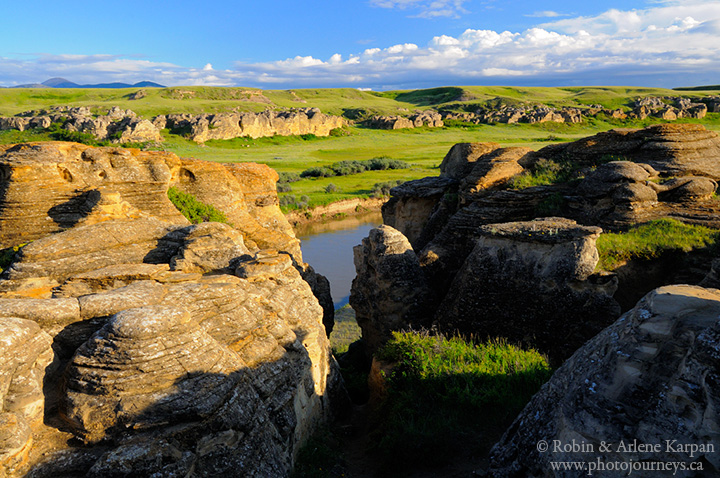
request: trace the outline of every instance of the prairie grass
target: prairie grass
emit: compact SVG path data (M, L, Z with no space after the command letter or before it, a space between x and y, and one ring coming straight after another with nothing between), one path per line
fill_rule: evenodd
M694 249L716 246L720 237L720 231L701 226L686 224L674 219L665 218L656 220L634 227L626 232L601 234L597 241L597 246L600 258L597 268L603 270L612 271L632 259L642 259L647 260L659 257L663 252L676 251L688 252Z
M332 332L329 338L334 355L338 355L347 352L349 345L354 342L360 339L361 335L361 330L356 321L354 311L349 304L335 311L335 324Z
M421 332L395 332L391 341L377 354L383 361L396 364L387 379L389 393L381 410L378 447L390 467L392 463L402 466L426 466L441 465L455 456L460 443L473 443L476 453L484 452L498 439L503 430L551 375L551 370L545 357L532 350L525 351L501 341L474 343L458 337L448 337Z

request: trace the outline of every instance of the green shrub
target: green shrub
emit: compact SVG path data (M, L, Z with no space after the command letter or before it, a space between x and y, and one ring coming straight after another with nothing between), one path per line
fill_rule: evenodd
M338 191L338 187L334 184L333 183L329 183L324 189L325 193L332 194L330 193L334 193Z
M23 243L13 247L7 248L0 250L0 273L2 273L12 262L16 253L23 247L28 243Z
M285 206L285 207L293 205L297 204L296 203L296 197L293 195L286 195L281 197L280 197L279 201L280 207Z
M326 167L314 167L305 170L300 173L300 178L311 177L332 177L336 176L336 172L331 169Z
M419 332L394 332L392 340L378 352L379 359L396 365L388 378L388 394L382 409L379 449L386 457L388 462L403 466L414 465L431 466L452 460L454 451L458 445L469 440L485 451L497 440L504 429L550 376L551 371L546 359L534 350L524 351L500 341L475 344L457 337L451 338Z
M333 163L330 167L335 171L336 175L341 176L356 174L361 173L368 170L367 166L363 162L355 160L349 160Z
M395 187L405 182L402 180L395 180L397 181L392 181L377 183L375 183L371 192L371 197L378 198L382 197L386 197L390 195L390 190Z
M600 258L598 268L605 270L613 270L629 260L634 259L651 259L659 257L662 253L670 251L679 251L688 252L694 249L715 246L720 236L720 231L701 226L685 224L675 219L664 218L646 223L635 227L624 233L602 233L596 242Z
M365 161L367 164L367 169L372 171L394 169L409 169L411 165L401 160L397 160L385 157L377 157Z
M278 183L287 183L296 182L300 180L301 179L299 174L294 172L281 172L277 174L279 174L279 178Z
M276 185L276 189L278 193L292 192L292 186L289 185L291 184L286 183L282 183L278 182Z
M193 224L197 224L203 222L219 222L229 224L228 220L224 213L220 211L213 206L202 202L196 199L194 195L182 191L172 186L168 191L168 197L175 207Z
M573 177L575 171L569 162L557 162L543 158L541 158L531 167L529 171L525 171L514 177L509 182L509 187L513 189L523 189L535 186L556 184L570 181Z

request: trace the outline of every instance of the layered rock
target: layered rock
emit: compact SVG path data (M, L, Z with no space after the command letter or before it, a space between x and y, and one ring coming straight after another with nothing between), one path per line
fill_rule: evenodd
M391 338L392 332L416 326L428 325L428 309L430 293L418 260L409 242L401 233L389 226L383 225L378 228L371 230L368 237L362 240L362 244L354 248L354 263L358 276L353 280L350 303L355 311L357 321L363 332L363 338L367 352L372 353Z
M342 390L331 354L323 320L328 318L310 286L330 297L327 281L302 262L298 242L278 208L274 185L277 175L266 166L204 164L167 155L54 143L8 147L3 155L5 198L22 197L18 186L51 189L26 210L45 213L64 192L53 193L59 163L75 180L75 194L87 191L80 206L64 205L67 227L48 230L30 227L5 237L14 243L32 241L18 252L0 280L0 318L3 340L11 345L0 369L0 472L20 477L33 465L32 476L117 476L131 472L142 476L175 474L287 476L299 449L319 422L327 418L333 398ZM190 225L181 216L161 215L163 208L157 206L171 184L227 208L228 216L242 227L213 223ZM3 206L2 232L14 219ZM72 435L86 442L86 447L67 444ZM149 177L156 191L142 192ZM113 178L97 188L93 178ZM60 366L47 368L55 353ZM14 205L14 215L23 214L20 206ZM46 176L33 169L50 169ZM37 436L41 446L30 443Z
M58 107L48 111L37 111L22 113L21 116L0 118L0 131L13 129L21 131L32 128L48 129L53 123L60 124L64 130L81 132L92 135L97 140L118 143L151 142L158 143L163 141L161 130L167 128L176 133L187 134L191 140L201 143L213 139L231 139L239 137L250 137L254 138L278 135L286 136L293 135L313 134L317 136L328 136L331 130L345 126L347 122L341 117L323 114L318 108L305 108L282 111L267 111L259 113L248 112L192 115L188 114L159 115L150 120L139 118L133 111L112 107L105 115L94 115L89 107L67 108ZM432 121L440 119L426 115L415 121Z
M535 396L492 451L489 477L549 477L570 476L566 471L554 470L549 462L590 462L594 465L620 463L625 469L596 468L596 476L618 476L632 466L637 476L657 476L667 472L649 466L671 461L678 464L677 476L699 476L689 468L700 464L703 476L713 476L719 473L717 411L720 394L717 383L720 343L720 295L717 291L682 285L663 287L651 292L630 311L576 352ZM696 446L693 450L683 445Z
M0 248L12 246L72 227L89 214L98 203L102 195L95 192L103 189L118 194L134 208L165 220L177 223L188 223L167 198L167 191L174 172L179 169L181 162L175 154L147 152L114 148L95 148L75 143L54 142L50 143L30 143L11 146L0 154L0 186L4 192L0 212Z
M706 130L702 125L688 124L662 124L638 130L628 129L616 129L570 143L565 143L548 146L538 151L538 157L553 159L569 158L575 162L585 162L589 164L599 164L603 158L611 158L648 164L664 176L698 175L716 179L720 179L720 167L717 159L720 155L720 138L716 132Z
M595 243L601 228L580 226L570 220L559 218L547 218L539 220L486 225L479 228L474 248L456 274L435 314L435 324L441 329L490 338L503 337L514 343L521 343L536 348L559 362L614 320L620 314L620 308L612 298L617 286L617 280L611 276L593 274L599 258Z
M527 227L541 229L558 244L550 245L539 235L523 236L524 222L547 216L563 216L584 225L622 231L635 224L666 217L720 229L720 205L714 197L720 157L720 137L699 125L658 125L641 130L614 130L571 143L552 145L535 152L522 148L502 148L492 143L463 143L453 146L441 164L441 176L408 182L390 191L392 196L383 208L384 221L408 239L416 253L423 279L431 292L428 306L437 328L473 334L505 336L540 348L558 362L619 315L618 305L612 297L618 282L611 275L559 276L543 276L543 264L554 264L554 250L573 255L578 245L550 231L585 229L578 225L547 226L530 222ZM566 175L567 182L519 189L514 178L550 166ZM635 283L633 293L642 295L652 288L669 282ZM703 277L710 263L692 265L692 277ZM573 318L579 309L588 320L586 331ZM509 227L518 231L496 238L491 231L502 231ZM624 292L617 295L626 308L629 303ZM584 231L588 237L598 234ZM555 324L543 329L541 324ZM595 263L586 266L591 272Z
M165 241L173 247L156 247L156 265L141 263L146 246L137 249L128 235L127 244L104 256L102 263L88 258L96 253L81 250L88 237L101 238L114 221L77 228L32 242L33 250L55 256L49 241L66 251L60 263L48 260L29 261L33 254L23 255L12 265L7 287L18 281L13 277L54 277L56 298L38 299L0 298L0 317L9 315L43 328L49 349L51 337L60 356L70 360L61 377L48 378L49 388L59 394L61 414L74 434L88 443L103 442L108 452L87 466L104 470L124 448L133 444L147 451L157 439L172 440L178 453L158 471L164 472L176 466L238 467L246 472L284 476L291 467L298 448L329 408L329 397L337 387L323 321L323 311L289 255L266 250L253 256L232 236L236 231L224 225L171 226ZM138 455L123 457L138 474L151 471ZM221 445L213 441L218 433L234 437ZM48 463L39 465L39 470L60 466L50 457ZM148 220L140 220L137 229L148 229ZM228 240L239 243L235 249L228 247ZM125 230L131 225L125 222L117 227Z
M29 463L31 450L33 443L32 429L42 423L44 412L43 382L47 370L53 362L54 354L51 348L52 338L33 321L10 316L0 317L0 328L2 336L2 346L0 350L0 474L4 475L3 471L10 473L25 469Z

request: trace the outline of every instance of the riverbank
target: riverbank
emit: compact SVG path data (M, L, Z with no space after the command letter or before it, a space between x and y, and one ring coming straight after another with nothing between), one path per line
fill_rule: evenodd
M325 205L307 209L290 211L285 214L286 218L295 229L305 224L320 223L344 218L348 216L369 214L371 212L379 212L387 198L353 198L339 201Z

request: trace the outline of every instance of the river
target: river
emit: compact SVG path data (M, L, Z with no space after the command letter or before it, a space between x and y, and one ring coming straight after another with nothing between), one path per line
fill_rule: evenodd
M361 243L362 239L366 237L371 229L382 223L382 217L379 211L350 217L325 223L314 223L298 226L295 230L296 236L302 241L301 245L303 260L311 265L319 273L327 277L330 282L333 301L336 309L341 307L348 303L352 281L355 276L355 269L353 261L353 247Z

